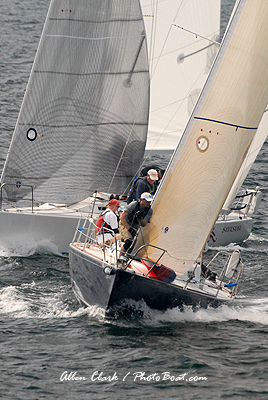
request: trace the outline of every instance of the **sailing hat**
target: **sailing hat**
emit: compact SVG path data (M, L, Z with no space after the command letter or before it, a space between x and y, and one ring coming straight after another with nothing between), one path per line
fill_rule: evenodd
M118 200L116 199L112 199L109 201L109 205L112 205L120 207L120 204Z
M141 194L141 199L145 199L147 202L151 202L153 201L153 197L150 193L146 192L145 192Z
M158 180L158 173L155 169L151 169L149 170L148 170L147 174L149 175L150 179L154 181Z

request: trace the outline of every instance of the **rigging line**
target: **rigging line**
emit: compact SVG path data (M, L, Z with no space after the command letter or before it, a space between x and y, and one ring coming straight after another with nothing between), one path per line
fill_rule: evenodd
M214 44L220 45L220 42L212 40L212 39L206 37L189 30L182 27L173 23L172 25L183 30L196 36L211 42Z
M140 227L140 229L138 235L136 235L136 243L134 243L134 246L132 248L132 251L134 247L135 248L137 242L140 237L144 246L145 245L146 245L143 233L144 227ZM149 258L148 251L146 247L145 248L145 254L146 258Z
M171 31L172 25L172 23L170 26L164 42L156 63L155 67L151 66L151 71L152 71L150 79L150 81L152 81L154 74L157 68L157 66L160 60L164 50L166 44ZM156 142L153 147L149 152L146 158L146 161L150 156L150 155L153 150L157 145L159 141L163 134L164 133L162 133ZM179 12L181 6L179 6L174 19L175 20ZM151 50L152 58L152 62L153 60L153 50ZM156 38L156 34L154 34L154 38ZM155 44L153 47L152 45L151 48L155 49L154 48ZM156 30L156 23L155 25L155 32ZM155 43L155 39L154 42ZM158 5L158 2L157 3Z
M187 96L184 98L177 101L178 104L178 102L180 103L179 105L172 116L170 118L165 127L162 131L160 135L158 135L158 139L156 141L154 145L148 154L147 157L148 158L153 150L161 139L166 133L166 130L170 124L173 120L176 114L183 105L184 103L188 98L192 90L195 86L196 83L200 77L201 73L203 73L204 70L202 70L189 90ZM178 143L182 136L185 126L184 126L179 136L179 130L178 128L175 132L174 130L173 133L178 132L177 143ZM175 102L168 104L168 107L175 103ZM153 112L157 111L158 110L154 110ZM163 107L164 108L167 106Z
M92 41L96 41L112 39L119 39L134 38L142 36L140 35L122 36L116 36L95 38L79 37L64 35L55 35L47 34L44 36L48 37L63 38L74 39ZM144 35L145 37L145 34Z
M169 38L172 27L172 24L171 24L167 33L163 44L159 55L158 55L155 67L151 66L150 71L151 69L151 80L152 80L154 73L161 58L168 39ZM157 14L159 1L156 1L155 4L155 9L154 20L156 21L154 25L154 34L153 31L151 35L154 36L154 40L153 42L151 38L151 45L152 43L151 50L152 59L153 61L154 57L153 55L155 46L156 34ZM185 5L181 4L178 7L178 8L173 19L173 23L175 21L179 13L181 12ZM155 17L156 15L156 19Z
M125 84L130 85L131 83L131 78L134 72L134 69L139 57L144 41L146 38L145 32L144 30L140 36L141 37L140 42L131 70L128 77L125 82ZM137 123L133 121L132 128L130 131L124 147L122 151L116 167L112 178L109 186L108 191L109 192L111 188L111 186L114 180L119 167L122 160L127 146L130 140L134 125L137 125ZM147 125L147 131L148 129L148 123Z
M131 133L132 133L132 128L128 136L127 140L121 153L121 155L119 159L113 175L111 180L110 183L108 190L108 194L109 193L113 182L115 178L116 174L121 162L122 161L124 157L123 156L125 152L127 146L129 142ZM133 129L134 124L133 122L132 127Z
M171 25L167 34L163 45L154 69L155 72L160 59L163 53L164 49L165 46L171 31L172 25L177 27L177 25L173 23ZM157 145L171 121L173 120L174 116L178 110L177 110L171 119L158 139L154 145L152 149L149 153L147 157L149 157L151 152ZM210 41L214 42L194 53L193 53L183 57L185 58L188 57L197 53L210 47L216 43L217 45L221 43L219 43L212 40ZM179 8L178 8L174 18L173 21L176 19L182 8L182 5L180 5ZM153 78L154 72L152 72L151 78L150 80L154 79ZM202 38L203 38L200 34L199 36ZM153 67L151 67L151 70L153 70Z
M248 127L241 125L233 124L226 122L212 119L200 117L194 117L194 119L202 120L212 122L219 123L219 124L231 126L236 128L236 129L240 128L242 129L253 130L257 130L258 127Z
M150 45L151 43L150 50L150 54L148 55L149 59L150 67L150 74L152 73L153 75L153 69L154 55L156 39L156 22L158 18L158 1L157 0L154 4L153 2L153 16L151 30ZM150 76L150 82L152 78Z
M155 22L152 27L151 38L151 45L150 54L152 58L151 59L151 64L153 63L154 57L154 53L156 36L156 32L157 14L159 1L154 2L155 9L153 15ZM172 28L172 24L171 24L167 33L163 44L160 53L157 58L156 61L155 68L152 64L150 68L151 71L150 82L152 81L153 77L163 53L165 47L169 37ZM177 9L174 16L173 21L174 22L179 14L187 4L180 4ZM153 147L149 152L146 158L146 160L148 159L150 155L153 150L157 145L164 132L162 132L162 133L156 142ZM171 121L170 121L167 126L168 126Z

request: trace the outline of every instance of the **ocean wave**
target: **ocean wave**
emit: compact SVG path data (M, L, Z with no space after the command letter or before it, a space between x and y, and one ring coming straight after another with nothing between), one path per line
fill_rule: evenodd
M26 238L22 240L16 240L15 243L8 243L4 246L1 242L0 247L0 257L6 257L4 258L15 257L29 257L37 253L46 254L62 255L58 250L55 244L54 244L48 239L44 239L40 241L34 241L34 240Z
M42 319L67 318L77 317L87 313L86 309L74 307L70 300L66 301L70 288L69 286L52 289L49 291L42 287L36 285L35 282L28 284L23 284L19 287L13 286L9 286L5 287L0 290L0 313L7 314L11 317L16 318L23 318L27 319L32 318Z

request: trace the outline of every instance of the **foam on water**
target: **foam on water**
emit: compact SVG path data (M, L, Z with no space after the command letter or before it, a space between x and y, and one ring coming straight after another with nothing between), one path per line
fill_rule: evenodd
M31 284L24 284L19 287L13 286L7 286L0 290L0 313L9 315L14 318L38 318L42 319L49 318L67 318L80 316L87 313L86 309L82 308L76 308L73 310L70 304L66 303L65 298L70 289L68 286L62 286L57 290L48 291L32 282Z
M86 308L89 318L97 319L100 322L107 322L113 324L126 326L125 325L141 324L147 326L154 327L161 326L172 323L199 323L204 324L216 322L219 323L232 321L251 322L255 324L261 324L268 327L268 298L263 299L245 300L239 300L235 305L223 305L217 308L212 308L193 310L192 307L185 307L183 311L178 308L171 309L164 312L150 309L144 302L127 301L128 305L136 309L132 316L128 318L117 318L110 320L104 319L104 310L94 306Z
M252 322L268 326L268 299L259 299L257 303L255 304L245 306L239 305L228 306L224 305L218 308L199 309L195 311L190 307L186 307L182 313L179 309L166 310L168 311L162 313L150 310L148 314L149 318L146 318L144 321L152 324L176 322L184 323L193 322L204 323L213 322L242 321Z
M0 313L7 314L15 318L67 318L78 317L82 315L86 315L90 318L96 319L100 322L107 322L104 315L104 311L102 308L95 306L84 308L79 307L78 303L71 304L65 301L69 297L70 287L67 285L48 289L33 282L29 284L23 284L19 286L9 286L5 287L0 290ZM143 301L137 302L128 300L124 306L132 307L135 311L135 317L138 314L138 320L136 317L126 319L131 323L135 321L150 326L156 326L160 324L171 323L180 323L199 322L199 323L236 321L245 321L268 326L268 297L255 299L244 298L237 298L232 305L223 305L217 308L211 308L194 310L190 307L185 307L183 311L177 308L172 309L164 312L150 309ZM116 319L108 322L117 323L122 323L121 319Z
M49 254L62 255L58 250L56 245L48 239L44 239L40 241L36 241L32 239L26 238L23 240L7 243L4 247L3 243L0 243L0 257L28 257L35 254L39 253L44 254Z

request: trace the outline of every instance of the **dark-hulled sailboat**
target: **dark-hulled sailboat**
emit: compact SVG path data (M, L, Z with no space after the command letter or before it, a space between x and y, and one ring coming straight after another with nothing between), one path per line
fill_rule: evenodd
M242 269L242 265L239 252L235 251L217 275L210 272L210 265L203 266L202 254L206 241L251 144L268 101L268 24L268 4L266 0L240 0L236 8L208 78L179 143L175 151L152 204L153 216L150 223L140 231L126 263L123 267L117 260L118 251L116 242L112 247L98 246L94 238L95 228L92 220L86 220L79 226L69 249L72 286L77 297L81 303L88 306L96 305L104 309L107 314L111 314L119 307L137 301L144 301L150 308L162 310L186 305L208 307L230 302L235 297Z

